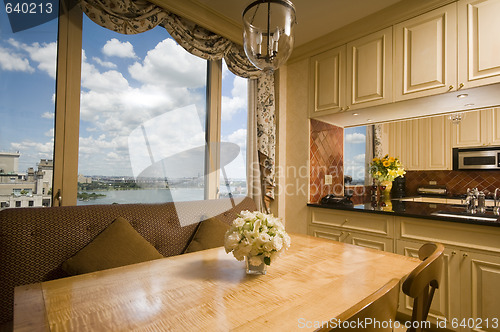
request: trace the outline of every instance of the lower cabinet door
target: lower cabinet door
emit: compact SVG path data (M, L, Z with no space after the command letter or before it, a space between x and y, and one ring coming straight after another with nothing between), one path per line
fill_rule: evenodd
M463 251L460 258L462 262L461 284L462 296L461 304L462 308L462 314L459 320L455 321L461 329L461 331L500 331L500 255L496 254L488 254Z
M459 271L460 265L460 250L445 246L444 257L444 267L439 286L434 295L429 313L428 320L434 324L443 323L445 319L448 322L446 327L451 330L449 322L453 318L460 317L460 275ZM418 258L418 249L426 242L415 242L396 240L396 253L407 256ZM413 306L413 300L401 291L399 307L398 311L411 317Z

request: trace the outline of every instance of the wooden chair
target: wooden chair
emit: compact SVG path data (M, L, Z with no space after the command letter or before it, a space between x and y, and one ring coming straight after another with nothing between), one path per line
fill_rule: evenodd
M389 322L390 319L394 323L398 304L400 279L392 279L381 288L342 314L337 317L337 322L343 322L345 321L353 323L352 327L346 328L339 327L333 328L332 324L329 326L325 326L317 331L365 331L392 331L392 326L388 324L387 328L375 324L365 325L363 329L353 324L359 320L364 323L365 318L371 318L380 323Z
M438 289L443 267L443 256L444 246L439 243L425 243L419 250L419 259L423 261L410 273L404 282L402 287L403 293L414 299L412 317L411 323L426 321L429 311L435 290ZM406 331L411 332L418 332L422 331L421 324L417 327L411 327Z

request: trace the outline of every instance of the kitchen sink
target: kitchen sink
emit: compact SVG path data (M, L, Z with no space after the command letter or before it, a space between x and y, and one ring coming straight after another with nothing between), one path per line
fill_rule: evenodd
M498 222L499 216L483 214L471 214L463 212L454 212L442 211L439 211L431 213L431 215L444 217L455 218L472 220L476 221L497 222Z

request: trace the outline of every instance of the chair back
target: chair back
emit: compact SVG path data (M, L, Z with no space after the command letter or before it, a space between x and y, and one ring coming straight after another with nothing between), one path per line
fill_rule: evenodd
M412 323L426 321L435 290L438 289L443 267L443 256L444 246L439 243L425 243L419 250L419 259L423 261L410 273L404 282L402 287L403 293L414 299L412 317ZM422 331L421 324L413 324L407 332L417 332Z
M391 280L381 288L337 317L337 323L340 322L340 326L335 328L331 325L322 328L317 331L373 331L392 332L392 326L389 324L383 324L390 321L394 322L398 305L399 289L400 280L395 278ZM372 322L377 322L377 324L366 324L362 328L356 324L358 321L363 322L368 322L370 318Z

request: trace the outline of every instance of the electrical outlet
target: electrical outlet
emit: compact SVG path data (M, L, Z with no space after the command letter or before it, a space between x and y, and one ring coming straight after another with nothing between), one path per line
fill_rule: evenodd
M429 185L437 185L437 181L429 181Z
M325 185L331 185L333 182L332 175L327 175L329 174L325 175Z

